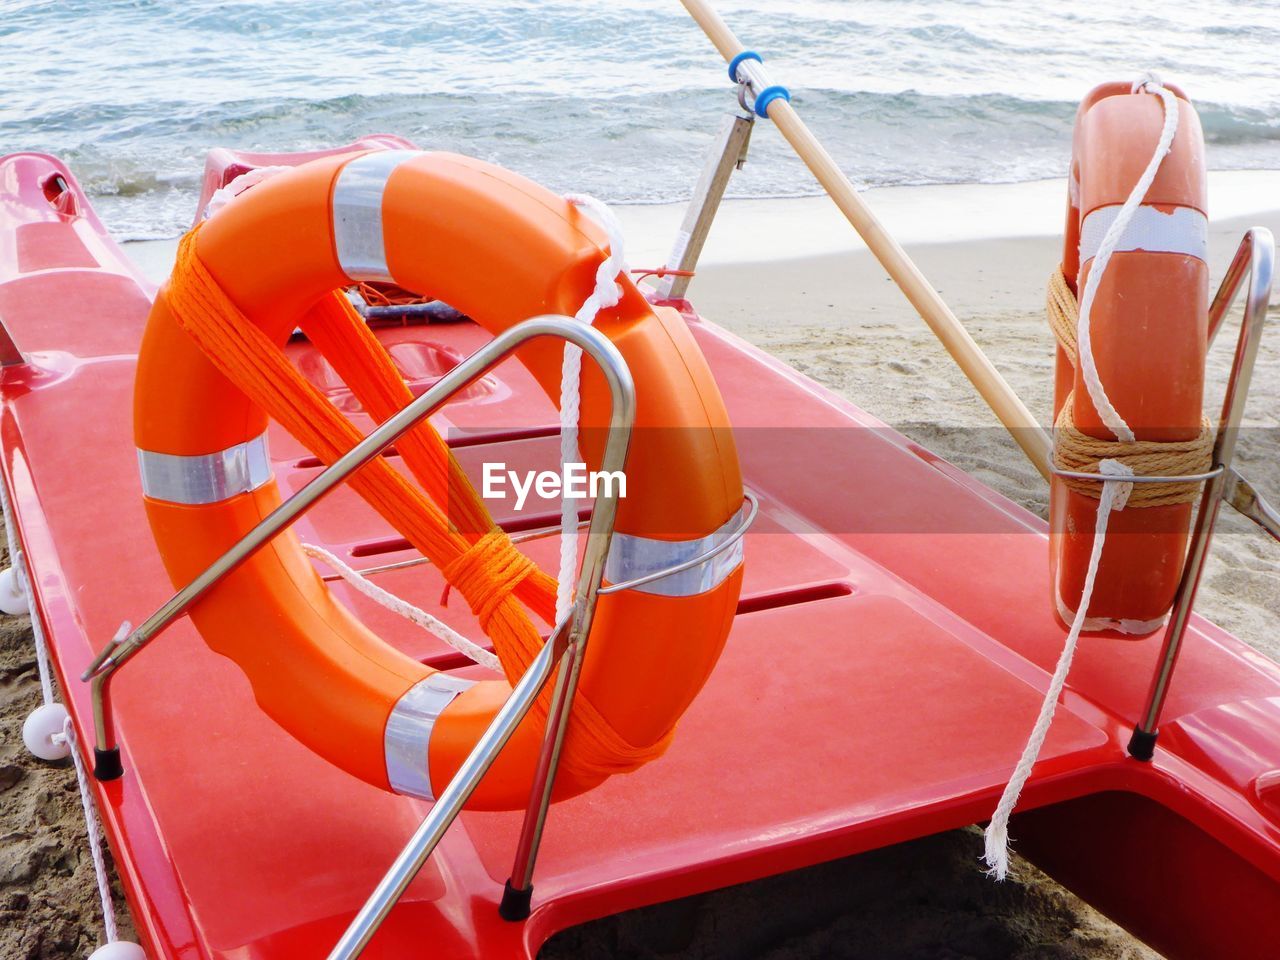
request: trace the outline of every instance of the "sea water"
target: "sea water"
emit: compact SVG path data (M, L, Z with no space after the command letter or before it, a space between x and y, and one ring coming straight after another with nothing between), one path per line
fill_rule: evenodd
M214 146L283 151L334 146L373 132L398 133L425 148L463 152L508 166L558 191L586 191L614 203L653 203L687 198L715 131L736 100L722 61L677 0L435 0L431 2L260 2L67 0L63 2L0 2L0 151L37 150L62 155L88 190L108 226L120 240L174 236L191 221L205 152ZM1153 70L1181 85L1198 104L1212 169L1280 168L1280 4L1205 0L1154 4L1025 2L992 0L718 0L717 7L745 42L765 55L776 78L790 87L797 107L849 176L859 185L1026 181L1064 173L1075 105L1093 84ZM752 141L750 162L730 186L731 197L781 197L814 194L819 188L774 131L762 124Z

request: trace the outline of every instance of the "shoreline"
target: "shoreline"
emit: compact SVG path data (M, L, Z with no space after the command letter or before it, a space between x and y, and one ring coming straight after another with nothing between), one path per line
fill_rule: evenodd
M964 183L875 187L860 193L898 243L909 246L1061 236L1067 187L1065 178L994 184ZM700 261L700 268L779 262L868 251L865 245L826 194L785 198L736 198L723 200ZM1211 231L1237 221L1280 222L1280 170L1209 171ZM634 267L657 267L665 264L685 211L685 203L612 204L625 230L628 262ZM153 281L163 280L172 262L177 238L122 241L122 246Z

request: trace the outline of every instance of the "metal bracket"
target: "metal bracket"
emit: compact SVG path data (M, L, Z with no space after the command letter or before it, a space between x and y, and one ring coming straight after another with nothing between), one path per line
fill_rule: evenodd
M0 316L0 368L26 364L26 359L14 340L8 327Z
M1275 535L1276 512L1262 502L1243 479L1230 466L1270 300L1275 250L1273 235L1263 227L1246 231L1209 310L1209 331L1216 332L1247 278L1248 288L1241 328L1227 385L1213 451L1213 472L1204 482L1186 560L1145 707L1129 741L1128 754L1137 760L1149 761L1154 754L1159 720L1192 610L1221 503L1225 499Z
M1276 540L1280 542L1280 512L1263 498L1247 480L1236 469L1228 467L1222 495L1224 500L1243 516L1251 520Z
M1192 474L1176 475L1158 475L1110 476L1095 472L1072 471L1053 468L1051 474L1057 477L1099 483L1150 484L1197 483L1216 478L1223 474L1224 469L1221 465L1206 471Z
M637 588L705 564L726 552L742 539L754 523L759 511L759 500L752 491L746 489L743 496L747 506L747 514L727 536L715 546L691 558L633 579L610 584L599 588L598 595L605 596ZM355 571L363 577L424 565L429 565L433 562L427 557L419 556L407 560L361 568ZM556 525L542 527L509 536L510 541L515 544L536 540L559 533L561 528ZM341 574L333 573L321 576L324 582L336 582L344 579ZM589 525L590 519L578 522L579 529Z
M749 110L731 113L726 119L707 157L666 264L668 268L693 274L732 173L744 165L755 118ZM662 279L657 286L658 295L664 299L680 299L684 297L691 280L691 276L669 276Z

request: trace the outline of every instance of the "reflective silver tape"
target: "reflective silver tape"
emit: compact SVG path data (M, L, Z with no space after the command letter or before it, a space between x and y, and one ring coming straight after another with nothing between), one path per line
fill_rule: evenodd
M389 176L401 163L421 155L421 151L381 150L362 155L348 162L338 174L332 197L332 216L335 247L339 263L348 277L354 281L394 281L387 264L382 213L383 196Z
M195 505L219 502L256 489L271 480L272 476L265 433L248 441L211 454L190 456L158 453L139 449L137 452L143 492L147 497L171 503Z
M721 527L707 536L693 540L669 541L615 533L605 565L605 579L613 584L632 580L670 568L709 552L731 538L737 537L736 542L722 552L697 565L634 587L636 591L665 596L691 596L707 592L720 584L741 564L743 557L743 540L740 534L748 509L745 505Z
M435 796L429 775L429 745L436 720L457 695L474 685L478 681L465 679L442 673L434 673L408 690L396 704L388 718L384 736L386 768L390 786L396 793L434 800Z
M1176 207L1168 214L1152 206L1144 205L1138 208L1121 236L1117 251L1141 250L1150 252L1177 253L1193 256L1203 261L1207 259L1207 217L1199 211L1188 207ZM1115 220L1122 206L1114 205L1097 209L1086 216L1081 226L1080 253L1080 265L1084 264L1095 256L1107 231Z

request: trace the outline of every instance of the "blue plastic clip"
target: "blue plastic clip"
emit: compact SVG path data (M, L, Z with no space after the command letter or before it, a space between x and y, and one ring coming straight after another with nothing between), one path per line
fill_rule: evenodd
M784 85L773 85L766 88L754 99L753 108L759 117L768 119L767 107L773 100L780 99L790 102L791 98L789 91Z
M759 117L767 119L767 107L773 101L780 98L790 102L791 98L789 91L784 85L769 85L755 98L752 108ZM731 59L728 69L731 80L736 83L745 82L739 80L737 73L739 65L745 61L752 60L763 64L763 58L757 52L750 50L743 50Z
M729 64L728 69L729 75L732 82L736 83L740 82L737 76L737 68L743 61L752 60L763 63L763 59L757 52L750 50L743 50L732 58Z

